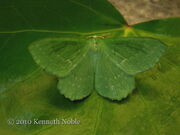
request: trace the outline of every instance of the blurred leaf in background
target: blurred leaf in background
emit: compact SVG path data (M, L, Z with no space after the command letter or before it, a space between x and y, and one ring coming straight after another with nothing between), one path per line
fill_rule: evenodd
M5 135L22 135L26 134L45 135L57 134L64 135L78 135L81 133L89 135L99 134L112 135L138 135L142 134L151 135L176 135L180 133L179 128L180 121L179 114L179 77L180 73L179 68L179 45L180 41L179 34L179 28L180 18L175 18L151 21L139 24L129 27L121 15L105 0L89 0L85 1L81 0L46 0L36 0L26 1L16 0L12 1L6 0L0 1L0 96L0 134ZM72 38L79 38L91 35L109 35L114 38L130 37L153 38L161 42L167 46L166 53L152 69L136 76L136 90L127 98L119 102L114 102L102 98L97 94L94 91L91 96L85 100L77 102L72 102L60 95L57 89L57 78L43 71L34 61L28 49L29 45L38 40L46 38L57 38L61 37ZM19 125L15 123L8 125L8 120L33 120L36 119L42 120L67 119L78 119L80 124L48 125L36 124L25 124Z

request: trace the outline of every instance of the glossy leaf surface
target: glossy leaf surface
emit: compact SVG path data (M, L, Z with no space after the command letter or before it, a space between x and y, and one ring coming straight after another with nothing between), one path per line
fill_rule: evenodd
M75 1L63 0L33 0L29 1L15 0L2 0L0 3L0 89L0 134L5 135L48 135L52 134L67 135L77 135L81 134L92 135L102 135L100 134L116 135L176 135L180 133L179 128L179 74L179 63L180 58L179 53L179 46L180 40L178 32L180 20L179 18L158 20L154 23L150 22L139 24L130 28L125 27L125 22L116 10L105 0L73 0ZM57 89L58 79L41 70L35 63L28 49L30 45L43 39L56 38L80 38L89 36L96 35L102 36L107 35L112 38L133 37L138 37L153 38L162 42L167 46L165 54L156 65L149 70L136 76L136 89L129 97L120 102L112 102L99 96L94 92L87 99L77 102L72 102L60 95ZM40 124L20 125L8 125L7 120L32 120L36 119L49 120L57 119L62 119L71 118L80 120L80 124L76 125L44 125ZM78 70L88 65L84 64L75 69Z

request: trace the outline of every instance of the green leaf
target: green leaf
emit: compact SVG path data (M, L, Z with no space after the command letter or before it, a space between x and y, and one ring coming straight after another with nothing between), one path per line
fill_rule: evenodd
M46 0L48 1L40 0L22 1L20 0L8 1L2 0L0 6L1 10L0 15L0 21L1 19L0 26L1 26L0 31L13 31L31 30L58 31L65 32L63 31L80 32L92 32L106 29L106 30L120 27L126 23L122 16L105 0L85 0L87 1L81 0Z
M78 135L82 133L89 135L101 134L116 135L176 135L180 133L179 126L179 75L180 73L179 68L180 64L179 47L180 39L178 35L179 23L179 18L175 19L169 19L165 21L161 20L157 21L160 25L154 23L148 22L130 28L123 26L126 24L116 10L105 0L83 0L79 1L59 0L34 0L28 1L16 0L12 1L8 0L2 0L0 3L0 87L1 91L0 95L0 134L5 135L49 135L53 134L66 135ZM159 40L168 46L165 55L163 55L158 63L149 70L136 76L136 88L134 92L124 100L120 102L111 102L100 97L95 93L82 102L72 102L68 100L58 92L57 87L58 82L56 78L40 70L33 60L28 50L29 45L43 39L56 38L80 38L89 36L98 35L101 37L105 35L115 38L130 37L153 38ZM80 120L80 124L74 125L37 125L31 124L15 125L8 125L6 120L32 120L36 119L45 120L53 120L57 118L58 120L65 119L76 119ZM112 19L118 21L118 24L102 17L102 15ZM175 25L169 26L170 22ZM93 11L98 11L99 14ZM85 8L86 6L91 8Z
M94 93L88 98L82 102L72 102L61 96L56 88L57 82L55 78L45 73L39 73L30 79L17 85L7 92L1 95L0 102L1 111L0 112L1 117L0 118L1 122L0 133L10 135L10 134L17 135L22 135L26 134L37 135L62 134L71 135L71 134L78 135L82 132L88 135L97 134L132 135L146 134L148 135L169 134L176 135L179 131L178 120L179 116L177 108L179 107L178 102L178 91L170 90L174 84L168 81L167 74L171 80L179 76L175 74L171 77L169 73L160 73L155 67L154 69L138 76L138 89L128 98L120 102L112 102L102 98ZM80 124L74 125L69 124L57 125L43 125L39 124L21 125L9 125L6 123L8 119L21 120L32 120L37 119L41 120L70 119L75 119L80 120ZM155 74L156 80L152 79L151 75Z
M96 33L102 33L122 29L121 27L126 23L122 16L105 0L85 0L87 1L79 0L46 0L48 1L39 0L23 1L19 0L9 1L4 0L0 2L0 68L0 91L5 91L9 87L13 86L17 82L27 79L35 73L39 71L38 67L33 60L28 50L28 46L34 42L46 38L62 37L66 36L66 38L70 35L74 37Z
M168 18L170 19L155 20L149 21L151 22L146 22L138 24L132 27L134 27L134 28L149 32L161 35L173 37L179 37L180 35L180 30L179 32L180 26L178 25L180 22L180 18Z
M15 34L0 34L1 39L0 42L1 42L0 47L0 92L5 91L8 86L13 84L14 83L21 81L29 76L33 75L36 70L38 70L36 65L28 51L29 42L30 42L35 39L36 40L38 36L36 35L38 34L26 33L19 33Z

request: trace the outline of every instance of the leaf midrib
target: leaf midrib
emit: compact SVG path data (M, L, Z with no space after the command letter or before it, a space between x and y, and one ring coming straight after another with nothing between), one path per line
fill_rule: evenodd
M70 34L85 35L99 34L103 33L114 32L123 30L125 28L120 27L122 28L117 28L104 30L92 32L80 32L76 31L78 32L68 31L60 31L52 30L48 30L38 29L40 30L36 29L26 29L11 31L0 31L0 34L13 34L27 32L32 32L47 33L55 33L59 34L57 33L62 34Z

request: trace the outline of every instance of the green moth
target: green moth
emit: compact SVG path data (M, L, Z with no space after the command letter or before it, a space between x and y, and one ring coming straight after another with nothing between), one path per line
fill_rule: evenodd
M160 57L163 53L165 49L165 45L158 40L150 38L127 37L117 38L110 37L105 39L103 36L88 36L90 37L72 38L52 38L44 39L34 42L30 47L30 51L36 63L50 73L57 76L60 79L57 86L61 94L70 99L71 100L78 100L88 96L95 89L101 96L106 97L113 100L120 100L126 97L135 87L135 80L134 75L138 73L142 72L148 69L154 65L158 61Z

